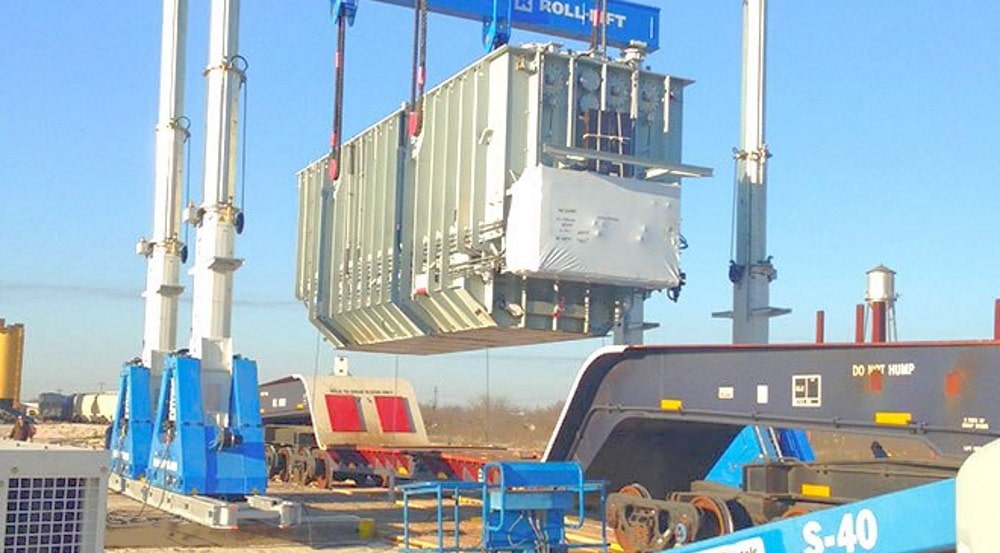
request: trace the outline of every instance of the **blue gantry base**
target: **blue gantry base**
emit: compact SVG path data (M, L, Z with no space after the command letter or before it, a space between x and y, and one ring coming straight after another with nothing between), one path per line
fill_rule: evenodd
M263 429L260 417L256 362L238 357L234 359L230 382L228 407L218 420L208 420L204 411L200 360L184 355L171 355L166 358L155 409L150 409L150 393L149 370L139 365L127 365L123 368L116 416L111 441L114 472L131 479L145 478L152 485L176 493L227 498L238 498L265 492L267 482Z
M127 363L121 368L117 402L109 445L112 457L111 470L115 473L131 479L138 479L144 475L149 458L150 446L153 425L151 410L149 369L137 363Z

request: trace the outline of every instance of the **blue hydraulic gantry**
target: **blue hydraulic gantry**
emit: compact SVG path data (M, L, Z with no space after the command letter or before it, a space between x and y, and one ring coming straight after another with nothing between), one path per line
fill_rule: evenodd
M606 5L600 0L426 0L426 9L431 12L482 22L484 43L490 49L507 43L510 37L510 29L515 28L573 40L589 41L596 23L606 22L606 45L624 49L636 42L643 43L650 52L659 49L659 21L660 9L623 0L607 0ZM352 22L357 9L358 0L332 0L331 5L333 16L339 19L343 13ZM413 9L420 0L375 0ZM595 17L602 9L607 15L603 18Z

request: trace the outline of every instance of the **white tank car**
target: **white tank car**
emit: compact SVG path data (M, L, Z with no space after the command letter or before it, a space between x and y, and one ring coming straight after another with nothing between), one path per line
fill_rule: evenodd
M101 423L106 424L112 422L117 402L117 392L113 391L97 392L74 394L73 399L72 420L76 422Z

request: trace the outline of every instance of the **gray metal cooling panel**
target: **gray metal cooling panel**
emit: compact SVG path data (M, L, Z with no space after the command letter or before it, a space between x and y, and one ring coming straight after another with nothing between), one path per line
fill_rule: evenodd
M665 286L662 279L620 282L583 263L581 272L552 274L509 270L507 229L512 185L530 169L545 166L551 174L582 175L592 170L606 173L579 183L581 190L645 178L659 195L670 196L670 222L642 220L655 230L635 244L660 243L673 250L662 256L668 276L678 274L674 234L679 233L679 176L662 173L665 168L680 166L683 90L689 81L643 71L642 64L572 55L548 47L526 48L505 47L489 54L425 94L424 127L420 137L412 140L406 133L406 110L396 111L343 144L340 177L331 183L327 174L328 159L320 159L298 173L300 193L296 297L305 303L312 321L337 348L394 353L437 353L603 336L626 317L632 303ZM631 239L633 232L601 232L602 248L580 247L590 260L605 258L600 251L623 251L609 241ZM592 231L588 225L616 224L623 228L635 217L589 213L576 223ZM624 158L644 161L627 170L628 162L587 160L587 152L621 155L608 144L628 144ZM611 204L629 213L629 201L649 205L649 201L619 195ZM538 183L539 188L554 185L552 176ZM562 146L557 154L544 148ZM637 255L639 261L659 256Z

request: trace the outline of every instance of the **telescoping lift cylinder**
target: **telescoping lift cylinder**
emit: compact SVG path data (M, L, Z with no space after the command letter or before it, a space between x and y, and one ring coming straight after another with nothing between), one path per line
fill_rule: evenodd
M299 172L300 208L296 296L306 304L311 321L338 347L371 351L427 354L601 336L613 330L642 337L642 303L654 290L678 290L684 279L679 266L680 178L709 175L711 170L681 164L682 93L690 81L643 71L639 59L617 61L563 53L549 47L525 48L502 47L425 94L423 131L413 140L406 131L404 108L390 115L343 144L339 179L330 182L325 157Z

